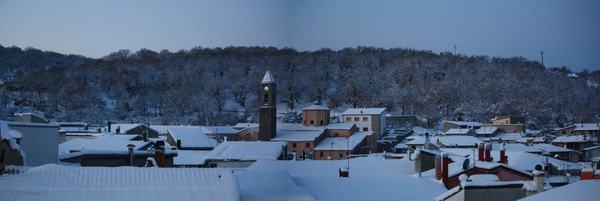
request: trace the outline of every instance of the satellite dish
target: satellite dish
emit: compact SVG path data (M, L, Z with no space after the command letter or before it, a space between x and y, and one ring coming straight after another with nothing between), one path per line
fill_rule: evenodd
M535 166L535 170L542 171L543 168L542 165L538 164Z
M470 164L470 160L468 158L464 160L462 168L464 169L462 170L464 170L468 169Z

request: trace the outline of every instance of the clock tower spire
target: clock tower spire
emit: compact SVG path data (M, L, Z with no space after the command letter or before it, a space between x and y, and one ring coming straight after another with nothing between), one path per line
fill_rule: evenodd
M267 141L275 137L276 135L276 84L274 79L270 72L271 71L267 71L264 76L261 82L261 93L259 97L260 101L259 118L259 130L258 139L262 141Z

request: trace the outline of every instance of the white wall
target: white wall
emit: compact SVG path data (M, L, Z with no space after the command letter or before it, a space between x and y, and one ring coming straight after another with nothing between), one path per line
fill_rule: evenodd
M22 149L25 153L25 161L27 166L37 166L49 163L56 163L60 160L58 160L59 129L58 125L29 123L13 122L7 122L10 128L10 129L20 131L23 136L20 142Z

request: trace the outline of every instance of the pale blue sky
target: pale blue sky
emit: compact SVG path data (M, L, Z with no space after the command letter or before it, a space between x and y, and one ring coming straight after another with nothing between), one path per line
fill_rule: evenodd
M457 45L459 53L470 55L483 55L509 57L520 56L535 60L540 60L539 50L543 48L546 66L568 66L577 71L586 68L600 71L600 1L588 0L560 1L556 0L450 1L415 0L403 1L377 0L214 0L185 1L181 0L166 1L150 0L68 0L38 1L0 0L0 44L5 46L34 47L45 50L96 57L101 57L120 49L136 51L142 47L158 51L165 49L173 51L195 47L255 46L291 47L301 50L316 50L324 47L335 49L358 46L401 47L439 51L453 51L453 44Z

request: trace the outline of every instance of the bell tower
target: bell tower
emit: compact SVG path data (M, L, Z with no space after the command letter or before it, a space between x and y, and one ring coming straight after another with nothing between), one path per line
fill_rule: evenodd
M259 129L258 140L264 141L268 141L276 136L276 86L275 81L273 77L269 71L267 71L264 76L261 82L261 92L259 97L260 101L259 118Z

